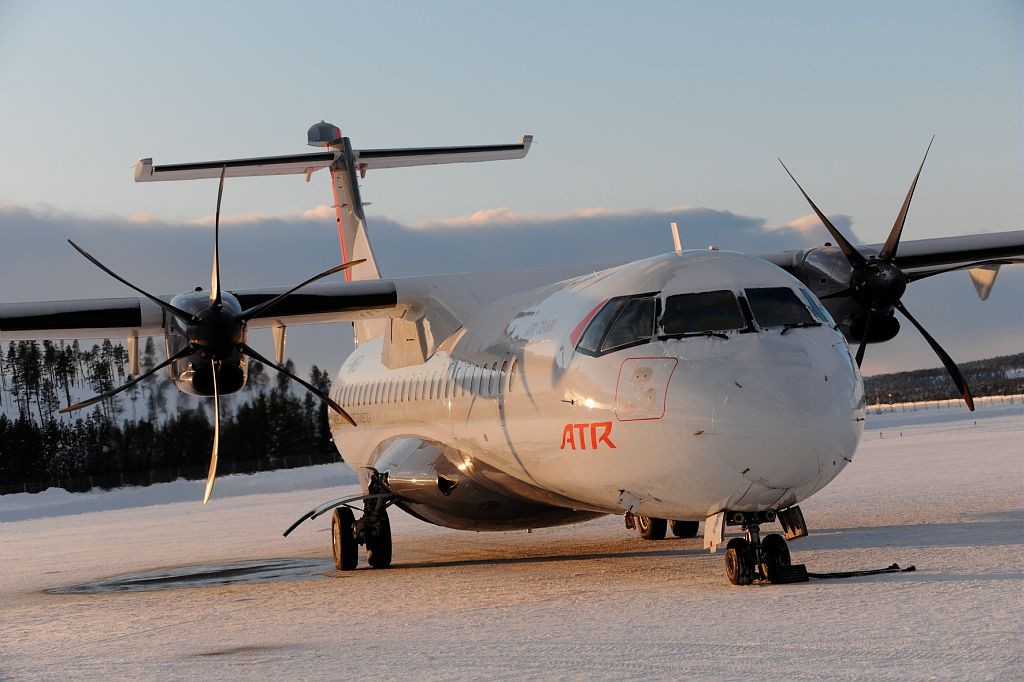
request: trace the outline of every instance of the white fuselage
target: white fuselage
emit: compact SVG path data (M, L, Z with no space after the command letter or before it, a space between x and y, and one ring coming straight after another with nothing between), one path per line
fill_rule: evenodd
M345 461L358 470L375 466L385 444L403 437L443 443L458 469L468 475L483 465L571 502L574 509L616 513L627 511L669 519L702 519L721 510L781 509L800 502L830 482L852 458L863 428L863 383L845 340L815 298L795 278L766 261L735 253L711 251L661 255L516 294L475 311L426 363L392 370L382 364L382 339L363 342L343 364L331 393L359 423L357 429L333 420L332 433ZM788 288L803 298L816 324L792 328L755 325L714 335L665 337L664 333L615 351L588 354L577 349L588 321L606 300L649 293L662 311L674 295L727 290L738 297L756 287Z

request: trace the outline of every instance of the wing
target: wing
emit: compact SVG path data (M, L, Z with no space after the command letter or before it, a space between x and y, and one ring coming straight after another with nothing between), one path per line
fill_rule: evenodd
M908 282L914 282L934 275L957 270L973 271L977 269L996 270L1003 265L1024 263L1024 230L902 241L894 263L907 275ZM810 249L754 254L781 267L803 281L818 295L832 295L848 287L849 270L845 258L836 247L827 246ZM882 243L855 247L858 251L869 259L878 255L883 247Z
M96 338L162 335L165 331L165 313L160 307L143 297L125 297L17 303L0 303L0 340ZM290 296L272 309L267 317L253 319L250 326L265 327L275 324L299 324L352 321L372 317L402 316L408 306L398 307L395 283L386 279L349 283L312 286ZM287 291L288 287L270 287L260 289L232 292L244 308L252 307ZM164 300L170 301L171 296L160 296Z

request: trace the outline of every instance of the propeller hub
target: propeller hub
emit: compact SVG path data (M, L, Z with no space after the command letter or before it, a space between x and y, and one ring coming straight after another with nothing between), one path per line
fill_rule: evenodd
M188 327L188 340L197 349L197 353L200 357L214 361L223 361L237 353L240 345L244 342L246 323L240 316L239 311L232 310L230 305L212 305L195 314L193 321Z
M891 262L874 260L869 262L865 267L855 269L851 277L851 285L854 299L862 306L874 310L890 308L898 302L906 291L907 283L907 278L901 269Z

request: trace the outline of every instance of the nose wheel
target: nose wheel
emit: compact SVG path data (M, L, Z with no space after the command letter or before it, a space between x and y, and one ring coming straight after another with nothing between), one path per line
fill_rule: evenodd
M725 560L726 574L733 585L749 585L756 581L768 582L773 584L799 582L806 582L808 577L805 565L792 565L787 541L781 535L773 533L765 536L762 541L758 523L749 522L743 524L744 538L731 538L726 547Z

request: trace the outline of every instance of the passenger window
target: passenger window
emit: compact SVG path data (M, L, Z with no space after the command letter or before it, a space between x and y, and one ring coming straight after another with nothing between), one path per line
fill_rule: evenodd
M654 298L632 298L625 303L609 329L600 347L601 352L606 352L619 348L630 346L649 341L653 333L656 314L656 302Z
M735 296L731 291L721 290L699 293L671 295L666 299L664 312L660 322L660 334L664 336L685 336L742 329L747 326Z
M515 373L518 365L518 358L513 358L511 365L509 369L508 382L508 386L507 390L510 394L513 390L514 386Z
M626 299L622 298L611 299L596 315L595 315L578 343L577 348L595 355L601 346L601 342L609 325Z
M792 290L786 287L773 287L769 288L746 289L745 293L755 320L760 327L765 328L791 325L795 326L816 324L809 311Z
M498 366L497 361L491 364L489 380L489 395L497 395L499 382Z

